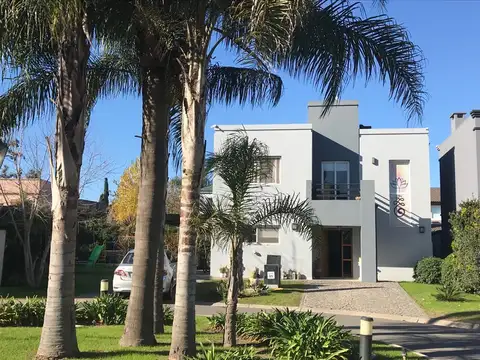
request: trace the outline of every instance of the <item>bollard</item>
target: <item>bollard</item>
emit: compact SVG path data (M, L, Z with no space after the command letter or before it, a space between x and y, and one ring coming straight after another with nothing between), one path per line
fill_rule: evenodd
M360 321L360 360L372 360L372 349L373 319L369 317L362 317Z
M102 279L100 283L100 295L107 295L109 290L109 283L108 279Z

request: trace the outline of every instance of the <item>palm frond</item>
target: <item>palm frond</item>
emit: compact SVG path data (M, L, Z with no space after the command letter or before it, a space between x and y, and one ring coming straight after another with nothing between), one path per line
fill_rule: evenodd
M138 60L134 52L125 50L118 52L107 51L97 56L91 56L87 70L87 94L88 98L87 103L87 112L91 111L97 100L106 98L115 97L119 95L140 95L140 72Z
M305 78L324 93L327 105L332 105L341 94L345 85L350 79L363 74L368 82L374 74L384 83L388 82L390 87L390 97L401 104L406 111L408 119L417 118L421 119L426 95L423 83L423 56L419 48L412 43L405 28L385 15L363 18L356 15L362 5L355 3L351 4L343 0L316 0L303 17L293 36L291 50L276 57L276 63L295 77Z
M318 224L318 220L313 209L308 200L301 200L298 194L289 195L280 193L273 196L267 197L262 201L258 203L258 207L253 210L250 216L250 226L259 227L267 225L278 225L285 228L289 227L293 224L297 225L297 232L309 240L313 238L313 226Z
M281 77L263 70L251 68L241 68L215 65L210 67L207 74L208 84L208 97L210 102L222 102L228 105L236 101L241 105L249 103L253 106L269 103L273 106L277 105L283 93L283 83Z
M256 139L250 140L244 131L239 131L228 136L217 153L209 154L206 160L206 168L208 172L213 171L214 175L220 177L222 181L228 189L231 194L232 202L238 211L251 200L251 196L254 192L254 184L259 177L268 174L269 170L269 163L267 162L265 167L259 165L268 155L268 147L264 144Z
M28 124L43 116L48 116L53 114L55 110L56 86L55 88L56 64L53 58L45 57L36 61L31 60L27 67L17 73L19 74L8 80L11 84L6 92L0 96L0 126L2 134L8 133L14 129Z

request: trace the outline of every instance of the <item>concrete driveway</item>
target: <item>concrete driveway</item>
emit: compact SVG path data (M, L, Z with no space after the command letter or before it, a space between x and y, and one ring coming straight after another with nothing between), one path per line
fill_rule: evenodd
M384 314L410 317L423 318L428 316L401 287L398 283L392 282L364 283L358 281L338 280L316 280L308 282L312 287L305 292L302 302L301 307L335 311L347 311L374 314Z

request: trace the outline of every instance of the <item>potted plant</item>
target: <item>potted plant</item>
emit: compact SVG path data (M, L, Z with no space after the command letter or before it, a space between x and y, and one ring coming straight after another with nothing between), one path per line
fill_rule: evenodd
M227 278L228 277L229 269L227 266L224 266L219 269L219 270L221 274L222 279L223 278Z

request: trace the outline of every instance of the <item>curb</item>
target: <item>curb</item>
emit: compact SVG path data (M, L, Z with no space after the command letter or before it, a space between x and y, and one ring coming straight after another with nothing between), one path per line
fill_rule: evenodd
M397 348L404 349L408 352L409 352L419 357L428 358L426 359L430 358L426 355L422 353L415 351L409 349L397 344L385 343L388 344L390 346Z
M269 310L277 308L288 308L292 310L303 311L311 311L315 313L321 313L331 315L351 316L358 317L366 316L384 320L399 321L429 325L462 329L467 330L480 330L480 324L476 324L463 322L453 321L440 319L436 321L434 318L422 317L412 317L400 315L395 315L378 313L362 312L343 310L313 308L302 306L281 306L267 305L245 304L238 303L238 308ZM205 305L209 305L213 307L226 307L225 303L219 302L211 304L203 304Z

